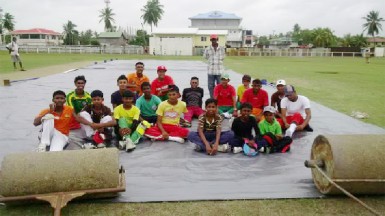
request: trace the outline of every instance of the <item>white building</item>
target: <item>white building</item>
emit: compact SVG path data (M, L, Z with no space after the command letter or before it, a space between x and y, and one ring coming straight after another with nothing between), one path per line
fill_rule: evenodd
M228 30L227 39L226 47L243 47L247 46L246 41L249 41L252 36L252 31L249 36L244 35L247 31L251 30L244 31L240 25L243 18L237 16L234 14L226 13L219 11L211 11L211 12L200 14L189 18L191 21L191 28L197 28L200 30Z
M62 34L51 30L40 28L32 28L34 29L22 30L15 30L11 32L12 37L16 37L19 45L39 45L43 46L50 45L60 45L63 43Z

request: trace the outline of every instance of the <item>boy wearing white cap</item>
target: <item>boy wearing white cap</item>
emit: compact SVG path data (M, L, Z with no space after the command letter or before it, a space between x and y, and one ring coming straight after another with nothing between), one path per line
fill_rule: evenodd
M276 116L280 116L281 111L281 107L280 104L281 100L285 97L284 88L284 87L286 84L285 80L278 80L276 84L277 91L271 96L271 101L270 105L277 109L278 112L277 113L278 115Z
M297 95L294 86L290 85L286 85L284 88L285 95L286 97L281 100L281 119L278 120L282 128L286 128L285 136L291 137L295 131L300 131L304 130L309 131L313 131L309 124L311 117L310 100L306 97L301 95Z

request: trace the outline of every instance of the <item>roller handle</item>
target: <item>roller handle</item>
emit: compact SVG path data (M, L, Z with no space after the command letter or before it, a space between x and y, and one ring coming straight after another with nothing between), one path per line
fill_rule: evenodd
M317 165L318 167L323 168L325 165L323 160L304 160L306 161L304 163L305 167L310 168L316 168Z

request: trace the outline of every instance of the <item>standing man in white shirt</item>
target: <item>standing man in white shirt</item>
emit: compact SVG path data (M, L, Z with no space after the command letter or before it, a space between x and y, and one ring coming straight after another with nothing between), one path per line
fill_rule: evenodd
M218 35L212 34L214 35L210 35L210 40L212 44L205 49L203 57L208 60L208 87L211 99L212 98L213 98L214 87L220 83L220 80L222 75L224 71L223 61L225 56L225 51L224 47L218 45Z
M13 37L12 40L13 41L6 46L6 48L9 50L15 71L17 68L16 63L19 62L20 68L21 71L25 71L22 65L21 59L20 58L19 49L18 45L16 41L17 41L16 37Z
M285 95L286 97L281 100L281 119L277 119L281 125L282 128L286 130L285 136L291 137L295 131L300 131L304 130L309 131L313 131L309 124L311 117L310 100L306 97L301 95L297 95L294 86L290 85L286 85L284 88Z

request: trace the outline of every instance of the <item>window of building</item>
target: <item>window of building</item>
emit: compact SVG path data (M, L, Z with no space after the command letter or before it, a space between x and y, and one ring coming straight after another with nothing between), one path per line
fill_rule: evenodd
M201 41L207 41L207 37L201 37Z
M40 39L40 34L30 34L30 39Z
M20 34L20 39L29 39L29 35L27 34L22 34L21 36Z

